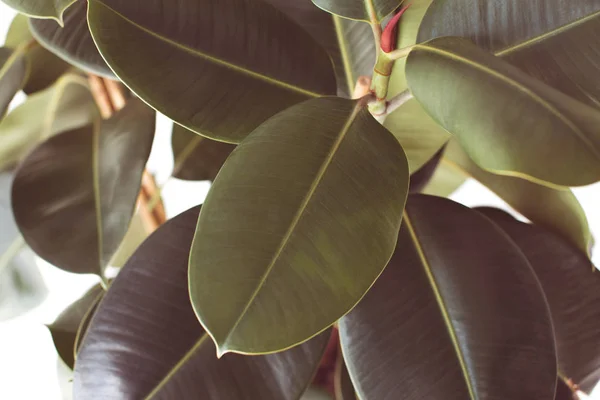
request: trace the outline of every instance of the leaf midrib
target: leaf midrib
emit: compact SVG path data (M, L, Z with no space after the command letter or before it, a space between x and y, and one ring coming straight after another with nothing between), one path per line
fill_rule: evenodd
M264 285L269 275L283 252L302 217L306 209L323 178L336 153L351 127L353 123L363 107L363 102L357 102L352 112L346 121L337 138L321 166L318 172L293 219L280 244L262 276L256 288L250 297L238 318L226 335L224 335L222 344L219 344L219 353L222 354L223 347L227 344L227 341L244 317L260 291Z
M473 400L477 399L471 378L466 363L464 355L459 344L458 338L444 300L436 281L422 245L420 243L413 225L407 211L405 211L403 219L406 227L409 233L422 266L429 282L439 308L442 315L449 335L458 359L463 376L471 399Z
M247 69L214 56L202 52L192 47L182 44L158 34L144 27L125 16L106 4L101 0L89 0L101 5L128 23L147 34L173 46L205 60L221 66L257 79L282 88L314 98L326 95L310 91L286 82L281 81L251 70Z
M586 145L596 158L600 160L600 150L595 147L593 143L587 138L586 134L582 131L568 118L555 107L532 90L511 78L475 61L471 60L449 51L436 48L425 43L416 45L413 49L437 54L447 58L470 66L475 69L479 70L517 89L526 95L546 109L555 116L574 132L579 139ZM507 175L512 176L507 172L504 173Z

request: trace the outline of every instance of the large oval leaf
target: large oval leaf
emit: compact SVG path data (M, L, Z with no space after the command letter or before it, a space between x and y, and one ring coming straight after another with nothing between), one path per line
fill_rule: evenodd
M93 74L114 78L114 75L109 67L107 66L95 45L90 33L86 17L87 11L87 1L79 1L65 12L64 27L59 26L55 22L50 20L34 19L30 21L31 30L36 39L46 48L69 63Z
M450 132L455 134L471 158L479 165L497 174L518 176L555 186L577 186L589 184L600 180L600 133L597 128L600 123L600 112L596 109L579 102L532 78L518 69L482 50L462 38L438 38L424 44L417 45L408 57L406 71L410 89L415 97L436 121Z
M174 158L174 167L172 175L176 178L184 180L200 181L205 180L213 181L227 158L236 146L230 144L214 141L190 131L174 123L172 134L172 147Z
M133 98L127 106L109 120L93 124L52 137L40 145L22 162L17 171L12 190L12 203L16 221L27 243L40 256L57 267L76 273L94 273L102 276L104 269L124 237L133 214L140 187L142 174L153 142L155 118L154 113L139 100Z
M79 333L82 326L94 311L96 307L104 295L104 291L99 284L93 287L83 296L64 310L48 328L51 333L53 341L59 356L67 366L73 370L77 351L76 346Z
M591 250L592 238L586 215L581 205L571 190L557 190L518 178L502 176L490 173L478 167L461 148L454 139L449 144L444 152L443 165L465 176L474 178L494 192L509 205L536 224L560 235L586 254Z
M563 377L571 379L584 391L590 392L600 379L600 290L600 275L594 271L588 258L577 249L553 234L538 227L520 222L502 211L495 209L478 209L505 231L522 251L534 269L541 283L550 307L556 338L559 372Z
M191 306L187 290L187 262L199 210L197 207L174 218L158 229L136 252L112 284L90 325L79 354L75 369L74 386L74 398L88 400L113 398L122 400L155 399L232 399L263 400L298 399L310 382L328 341L328 332L295 349L269 356L251 357L229 354L217 360L214 345L198 323Z
M474 211L449 200L425 195L413 195L409 199L395 254L380 278L358 306L339 322L341 341L348 368L360 399L436 399L453 400L476 399L511 399L516 400L553 399L556 380L556 356L549 312L539 283L523 255L494 224Z
M89 5L89 26L100 52L118 77L138 95L159 111L191 130L214 139L235 143L240 141L261 123L276 113L294 104L313 97L337 92L335 76L331 62L324 50L302 29L269 4L252 0L237 0L226 2L219 0L183 0L174 8L169 0L161 0L150 3L142 0L90 0Z
M40 142L58 133L80 127L88 124L98 117L98 111L91 93L86 79L77 74L67 74L59 79L52 87L28 97L26 101L15 109L0 122L0 170L7 168L15 164Z
M221 170L210 191L201 214L190 258L190 293L196 313L217 344L219 352L264 353L277 351L300 343L328 327L355 305L382 271L393 251L408 187L408 166L402 148L390 133L372 118L363 102L332 98L322 98L308 101L280 113L263 124L235 149Z
M31 94L44 89L53 84L70 66L61 59L48 51L44 47L37 45L32 45L27 48L26 55L30 69L23 91L27 94ZM22 14L18 14L13 20L9 28L6 38L5 46L15 48L21 45L25 45L34 39L29 28L29 18Z
M46 19L53 19L62 25L63 21L63 14L66 9L77 0L1 0L7 5L20 13L24 14L31 17Z
M25 55L25 46L21 46L16 49L13 49L4 47L0 48L0 119L4 116L10 103L15 95L24 85L28 74L28 64Z
M400 6L401 0L312 0L315 5L324 10L331 13L348 19L361 20L369 22L375 20L379 22Z

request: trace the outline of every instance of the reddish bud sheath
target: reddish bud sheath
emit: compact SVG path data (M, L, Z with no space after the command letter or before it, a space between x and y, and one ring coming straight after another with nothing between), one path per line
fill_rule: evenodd
M386 54L394 50L395 50L396 44L398 23L400 19L403 14L412 4L408 4L408 5L400 9L398 13L392 18L386 26L382 34L381 39L381 48Z

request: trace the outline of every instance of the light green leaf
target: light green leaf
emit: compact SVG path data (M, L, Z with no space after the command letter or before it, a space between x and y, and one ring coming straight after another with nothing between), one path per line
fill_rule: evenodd
M533 78L500 59L478 48L465 39L457 38L438 38L426 43L416 45L407 58L407 76L410 88L414 96L433 119L450 132L457 136L463 147L474 161L485 169L501 175L517 176L550 186L580 186L600 181L600 114L598 110L577 101Z
M138 99L131 99L124 108L108 120L89 125L54 136L42 143L27 156L18 168L12 188L13 210L17 224L28 245L41 257L50 263L69 272L102 274L121 242L126 233L133 214L140 189L142 174L148 158L154 135L155 114ZM75 226L77 234L72 234Z
M227 2L220 0L181 0L175 8L170 0L160 0L152 2L123 0L90 0L88 19L93 38L102 55L118 77L134 92L153 107L188 129L217 140L234 143L239 142L261 123L276 113L302 101L318 96L336 93L336 81L331 60L323 49L302 29L269 4L252 0L235 0Z
M312 0L315 5L326 11L345 18L370 22L373 18L379 22L400 6L402 0Z
M517 211L537 225L555 233L561 236L586 254L588 254L592 241L591 234L586 215L579 202L571 190L567 189L561 190L552 189L520 178L502 176L490 173L478 167L461 148L454 139L447 147L441 164L467 177L471 177L477 180L494 192Z
M59 23L62 27L63 23L63 14L66 9L78 0L1 0L7 5L22 14L24 14L30 17L45 19L52 19Z
M308 101L286 110L265 122L234 150L215 180L202 209L190 257L190 296L199 319L215 341L220 354L231 352L255 354L275 352L301 343L330 326L356 304L383 270L393 251L408 189L408 165L401 147L391 134L372 118L364 102L332 98L322 98Z
M40 142L58 133L80 127L90 123L99 115L88 86L87 80L78 74L67 74L60 78L52 87L32 95L0 122L0 170L10 167L16 163Z
M24 85L28 74L28 64L25 55L25 46L21 46L16 49L13 49L4 47L0 48L0 119L4 116L10 103L15 95Z
M26 55L30 69L23 91L27 94L31 94L47 88L59 78L71 66L38 44L34 44L26 48ZM13 20L9 28L6 39L5 46L15 48L22 45L26 45L35 40L30 31L29 26L29 18L22 14L18 14ZM55 26L57 24L53 21L47 21Z
M54 21L48 20L34 19L30 20L31 31L40 44L53 53L67 62L87 72L97 75L103 76L114 79L114 75L103 59L95 45L88 27L86 16L88 7L87 1L79 1L66 11L64 18L64 27L57 25Z

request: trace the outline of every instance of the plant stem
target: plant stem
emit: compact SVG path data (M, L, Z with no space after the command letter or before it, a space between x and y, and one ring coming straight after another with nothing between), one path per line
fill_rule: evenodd
M377 18L376 12L373 4L371 0L366 0L365 2L369 15L370 19L370 23L372 30L376 47L379 50L381 46L382 27Z
M376 65L375 65L372 79L371 88L372 93L376 96L376 101L369 104L369 109L374 116L377 116L385 114L387 105L386 104L386 99L388 92L389 82L393 67L395 61L389 58L388 54L379 49Z
M0 274L9 266L11 262L19 253L26 245L25 241L22 235L19 234L17 238L10 244L8 248L0 257Z
M414 97L408 88L388 101L387 104L386 115L390 114L396 110Z

